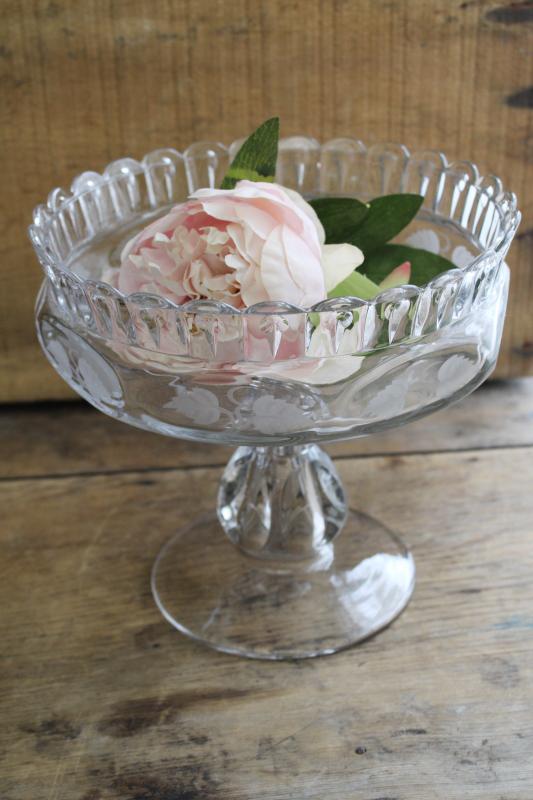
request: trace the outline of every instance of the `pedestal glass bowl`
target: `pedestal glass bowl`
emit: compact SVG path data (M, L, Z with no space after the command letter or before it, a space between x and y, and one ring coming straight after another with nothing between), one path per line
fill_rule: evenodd
M376 520L349 508L339 477L320 444L365 435L417 419L469 394L490 374L498 354L507 295L508 271L504 259L519 221L515 198L494 177L482 178L470 162L448 164L442 153L410 153L404 146L364 144L340 138L320 146L315 140L298 137L281 141L277 181L308 195L352 195L362 199L394 192L420 192L426 199L417 217L398 239L448 256L457 266L423 287L407 286L385 291L370 302L347 297L323 302L311 309L300 309L282 302L256 305L242 313L220 302L197 301L178 307L158 296L146 294L123 295L101 280L104 268L118 263L122 246L137 231L200 186L219 186L233 152L218 144L195 144L183 153L159 149L139 162L128 158L111 164L102 175L90 171L76 178L69 193L57 188L35 212L30 234L45 276L36 307L38 338L48 359L70 386L99 410L121 421L168 436L238 446L221 478L216 512L179 530L157 557L152 576L153 595L162 613L179 630L220 650L264 659L299 658L335 652L380 630L401 612L413 592L415 571L413 557L397 535Z

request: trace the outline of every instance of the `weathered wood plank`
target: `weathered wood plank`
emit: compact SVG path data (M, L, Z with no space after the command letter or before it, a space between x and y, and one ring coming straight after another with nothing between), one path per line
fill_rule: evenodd
M72 394L39 354L32 323L33 305L41 275L24 232L34 206L43 201L54 186L69 186L75 174L85 170L102 170L109 161L129 155L138 158L151 149L168 146L183 149L195 140L233 141L273 114L281 114L284 135L307 133L322 140L345 135L371 140L403 141L413 148L443 149L452 159L472 159L484 173L497 173L519 197L524 214L522 231L509 256L513 274L510 309L499 367L500 377L533 372L533 331L530 311L533 293L532 183L533 179L531 89L533 81L532 32L527 4L493 0L360 0L356 3L321 0L201 0L173 3L162 0L4 0L0 41L2 192L0 280L4 291L0 295L0 400L61 398Z
M175 528L213 504L219 470L203 468L162 473L8 481L0 486L4 518L0 533L3 573L0 589L2 651L0 751L4 753L0 791L1 800L290 800L301 798L428 800L530 800L533 781L532 675L533 669L533 550L531 544L533 448L507 450L377 457L339 461L340 472L359 507L403 533L414 549L419 573L417 593L405 614L375 640L332 657L294 664L249 662L214 653L181 637L160 618L149 594L149 571L155 553Z
M180 467L207 465L224 465L232 452L226 447L207 446L149 434L119 423L84 405L66 404L5 408L0 413L0 439L5 456L0 460L0 477L29 476ZM533 379L518 379L511 382L491 382L457 405L410 425L367 438L342 442L327 448L335 456L367 455L385 453L424 452L533 444Z

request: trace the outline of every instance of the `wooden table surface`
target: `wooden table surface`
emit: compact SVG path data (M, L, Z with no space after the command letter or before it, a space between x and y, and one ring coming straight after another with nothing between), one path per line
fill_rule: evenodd
M7 408L0 412L1 540L0 800L355 800L532 800L533 790L533 380L489 384L461 404L398 431L330 448L354 505L399 531L413 548L418 568L417 589L408 610L378 637L335 656L293 663L253 662L213 652L181 636L160 617L149 593L149 571L158 549L179 525L213 506L220 468L229 450L169 440L129 428L78 405Z

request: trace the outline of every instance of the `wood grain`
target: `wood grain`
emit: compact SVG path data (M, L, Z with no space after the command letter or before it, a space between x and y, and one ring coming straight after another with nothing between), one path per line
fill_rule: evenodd
M418 570L417 592L409 608L389 629L365 644L332 657L298 663L256 663L212 652L183 638L160 618L149 593L149 571L155 553L176 527L213 504L219 469L198 469L2 482L0 501L5 510L1 532L3 576L0 586L2 653L0 750L3 754L0 783L1 800L287 800L295 798L349 800L530 800L533 781L531 706L533 669L533 551L531 545L533 453L532 447L460 453L421 454L342 460L338 467L359 507L402 532L414 549Z
M530 3L448 0L221 0L3 0L0 42L2 215L0 277L4 291L0 295L0 400L11 401L67 397L71 394L39 354L33 331L32 308L41 275L24 233L32 209L56 185L68 186L78 172L89 169L101 170L110 160L164 146L184 147L198 139L230 140L243 135L268 116L281 114L284 135L306 132L321 139L342 135L402 141L411 146L443 149L453 158L468 158L477 162L483 172L497 172L519 196L525 219L510 258L513 274L511 302L498 374L504 376L533 373L533 326L530 309L533 298L533 245L532 224L533 140L530 87L533 83L533 28L528 11Z
M63 475L82 473L181 468L192 466L223 466L229 459L231 448L186 442L144 432L107 417L84 404L62 403L36 406L5 408L0 415L0 433L1 449L6 455L0 461L0 478ZM512 381L487 383L479 390L456 405L412 424L366 438L340 442L327 448L333 456L342 457L409 452L429 452L437 450L464 450L491 447L507 447L533 444L533 379L525 378Z

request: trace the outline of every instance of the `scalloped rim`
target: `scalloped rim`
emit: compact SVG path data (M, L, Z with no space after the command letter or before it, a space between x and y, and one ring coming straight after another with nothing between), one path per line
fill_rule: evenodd
M401 149L405 159L438 159L444 173L452 173L460 169L468 184L476 187L496 203L505 203L507 207L502 215L503 236L497 246L481 253L468 267L452 269L442 273L426 284L420 286L408 284L383 291L370 300L364 300L355 296L326 299L308 308L299 307L283 301L270 301L258 303L244 309L237 309L223 302L214 300L195 300L179 305L159 295L151 293L134 293L127 296L105 282L81 278L52 257L49 251L45 251L46 262L82 285L98 288L124 302L135 302L150 308L155 306L180 312L199 314L258 315L288 315L340 311L398 301L407 296L411 298L428 290L438 289L460 275L475 271L491 256L508 247L518 227L521 217L515 193L504 191L500 179L495 175L481 176L476 165L471 161L449 162L444 153L430 150L412 152L404 145L381 142L368 147L359 140L347 138L329 140L322 145L314 138L298 136L280 139L280 153L296 145L304 145L310 150L328 151L340 142L353 144L359 153L370 154L394 147ZM33 211L33 224L29 228L29 235L36 251L42 250L44 238L55 216L66 208L71 201L91 192L99 185L111 184L117 178L131 173L148 172L156 167L167 165L175 159L183 160L188 175L187 165L196 157L194 152L200 146L212 148L214 154L227 155L230 159L244 140L239 138L228 147L218 142L195 142L182 153L172 148L158 149L147 153L140 162L130 157L119 159L107 165L103 173L85 172L75 176L69 193L58 186L49 193L46 204L39 204Z

